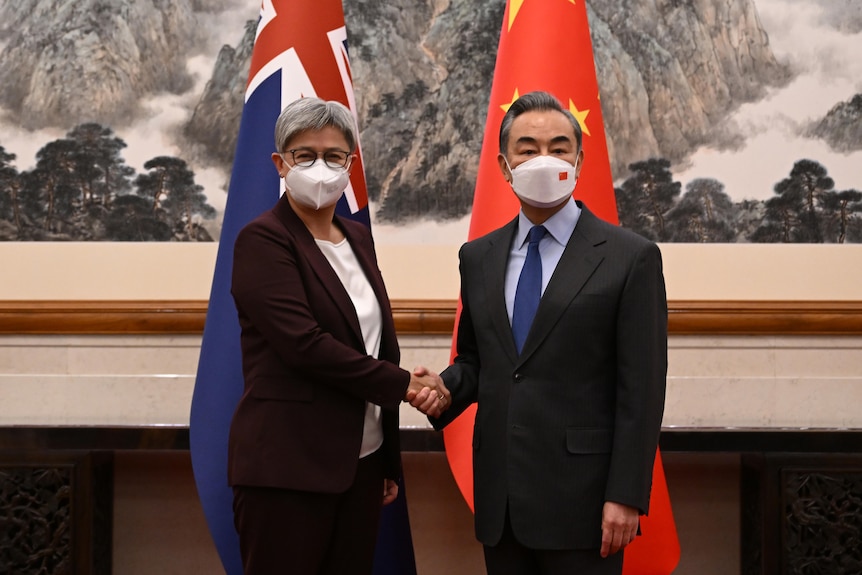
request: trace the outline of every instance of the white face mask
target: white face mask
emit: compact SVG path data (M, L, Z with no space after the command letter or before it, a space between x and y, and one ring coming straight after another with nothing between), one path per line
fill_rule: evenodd
M329 168L324 161L318 160L311 167L289 166L289 170L285 177L285 185L293 199L301 205L317 210L334 205L340 198L349 183L349 172L344 168Z
M541 155L527 161L510 170L512 177L511 186L518 197L529 205L540 208L555 207L568 199L573 193L576 183L575 167L567 161L553 156Z

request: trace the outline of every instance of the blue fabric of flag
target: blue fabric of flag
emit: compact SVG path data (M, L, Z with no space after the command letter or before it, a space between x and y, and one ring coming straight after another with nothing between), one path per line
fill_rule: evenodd
M230 291L234 243L238 233L247 223L274 205L279 198L279 178L270 157L274 147L272 133L280 110L281 94L281 72L276 72L253 92L244 106L218 250L190 414L190 444L193 469L199 496L210 531L227 575L242 575L242 567L239 550L239 540L233 524L232 491L227 482L227 445L231 417L243 390L243 377L241 367L240 332L236 309Z

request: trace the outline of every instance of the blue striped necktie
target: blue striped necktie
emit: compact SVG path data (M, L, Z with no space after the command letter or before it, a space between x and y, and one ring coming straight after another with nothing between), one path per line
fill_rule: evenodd
M514 301L512 323L512 331L517 350L520 354L534 318L541 298L542 284L542 264L539 252L539 243L547 231L544 226L538 225L531 228L529 232L529 243L526 258L517 285Z

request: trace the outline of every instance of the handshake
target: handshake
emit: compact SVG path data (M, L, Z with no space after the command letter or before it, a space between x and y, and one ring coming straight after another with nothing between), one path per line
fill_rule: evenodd
M417 366L412 373L404 401L408 402L414 407L426 415L437 418L451 405L451 394L444 384L442 379L438 374L431 372L423 366Z

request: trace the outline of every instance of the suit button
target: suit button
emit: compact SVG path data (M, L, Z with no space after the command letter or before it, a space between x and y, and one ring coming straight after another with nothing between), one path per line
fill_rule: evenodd
M519 383L523 381L524 377L521 373L516 373L513 378L515 383Z

